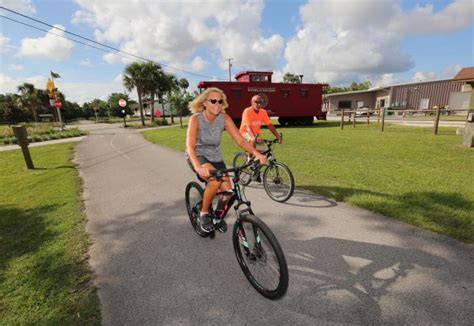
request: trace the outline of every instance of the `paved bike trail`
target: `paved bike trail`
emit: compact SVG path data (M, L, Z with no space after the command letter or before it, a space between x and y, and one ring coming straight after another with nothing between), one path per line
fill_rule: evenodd
M474 256L473 247L352 206L298 190L287 204L271 202L260 186L247 187L246 191L256 214L270 226L279 240L287 257L290 274L290 283L287 295L279 301L271 301L259 295L246 280L234 256L230 232L217 235L214 240L200 238L191 229L184 205L184 191L186 182L196 179L185 162L183 153L146 142L139 132L112 126L94 131L76 147L76 157L84 183L84 200L88 219L87 230L93 242L90 252L90 263L95 272L105 325L252 325L381 324L393 325L432 324L449 324L470 325L474 314L473 273ZM235 218L232 213L228 221L231 226Z

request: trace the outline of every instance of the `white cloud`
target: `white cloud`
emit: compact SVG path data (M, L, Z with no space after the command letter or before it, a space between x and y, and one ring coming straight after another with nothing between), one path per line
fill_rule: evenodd
M123 51L131 53L160 62L172 63L180 67L189 67L196 71L203 69L206 58L201 61L197 53L201 48L216 55L212 59L223 69L228 70L225 59L232 57L235 65L252 67L256 69L275 69L285 44L281 35L262 36L259 26L264 5L263 0L251 1L181 1L177 2L167 1L154 2L137 0L132 7L128 2L119 2L112 0L76 0L81 9L74 14L73 23L86 23L95 29L95 35L98 41L115 44ZM124 59L105 55L104 61L111 63Z
M43 76L39 75L33 76L23 79L15 79L8 76L4 74L0 73L0 87L1 85L0 92L1 94L10 93L17 93L17 87L25 82L33 84L37 88L42 89L46 89L46 84L47 78Z
M409 35L415 35L455 31L466 27L473 23L474 12L471 0L458 0L435 13L431 5L418 5L412 9L402 10L399 0L373 0L343 1L309 0L307 4L299 7L303 26L294 37L287 42L285 52L286 65L282 71L299 74L304 72L309 80L336 83L358 81L367 76L383 81L383 74L388 74L406 71L413 67L412 59L401 50L401 41Z
M379 78L371 80L372 86L373 87L382 87L394 85L400 83L400 81L395 75L391 73L386 73L388 74L383 74L379 76Z
M455 0L440 11L434 13L433 5L429 4L423 5L418 5L409 11L405 12L398 11L398 13L391 22L392 26L401 33L405 35L423 35L437 33L446 33L456 31L464 28L470 25L474 22L474 6L472 0Z
M450 65L444 68L442 72L442 77L445 78L454 78L454 76L464 67L458 64L452 64L454 65Z
M32 4L32 0L0 0L0 6L7 8L12 10L21 12L25 14L31 14L36 13L36 9L35 8Z
M123 73L118 74L114 79L114 82L121 83L122 83L123 79Z
M20 71L24 70L24 66L22 65L12 64L11 63L8 67L9 70L14 71Z
M201 71L205 69L208 65L209 63L205 60L199 56L193 59L190 65L192 70L195 71Z
M55 84L61 92L65 95L67 100L72 102L76 102L82 105L85 102L89 102L96 98L106 100L110 94L116 92L127 93L122 84L122 80L111 80L110 82L98 83L89 83L85 82L69 83L65 82L61 79L57 79ZM46 89L46 83L49 76L38 75L20 79L15 79L0 72L0 94L13 93L17 93L17 87L25 82L33 84L37 89ZM130 97L136 99L136 93L131 92Z
M7 53L10 49L10 44L9 46L10 40L11 39L5 36L1 33L0 34L0 53Z
M437 78L436 73L432 72L416 72L412 78L412 81L417 82L429 81L434 80Z
M16 93L16 87L17 85L15 84L13 79L6 75L0 72L0 92L1 94L12 93Z
M86 58L85 59L81 59L79 63L79 65L87 67L93 67L92 63L91 63L90 59Z
M109 83L58 83L58 87L60 91L64 93L68 101L76 102L82 105L85 102L89 102L96 98L107 100L108 96L114 92L127 93L124 89L122 83L114 81L110 81ZM130 98L134 98L132 92Z
M26 38L21 40L21 48L17 55L20 56L43 57L58 60L62 60L66 59L70 56L75 45L72 41L47 33L45 36L38 38ZM63 36L65 32L52 28L49 32L54 34ZM60 25L53 25L56 27L63 29L65 28Z

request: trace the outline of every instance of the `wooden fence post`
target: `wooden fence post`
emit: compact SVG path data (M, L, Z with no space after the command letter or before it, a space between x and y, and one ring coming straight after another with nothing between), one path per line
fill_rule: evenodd
M440 115L440 108L438 107L436 107L436 115L434 125L434 135L437 135L438 134L438 130Z
M14 134L18 141L18 144L21 148L27 168L30 169L34 169L34 165L28 148L29 142L27 137L28 137L26 128L23 124L22 126L12 126L12 127Z
M356 123L356 112L354 109L353 116L353 126L355 129Z
M344 124L344 117L345 111L343 107L341 115L341 120L340 124L341 130L343 130Z
M384 128L385 112L385 108L381 108L381 114L382 116L381 121L382 119L381 127L381 131L384 132Z

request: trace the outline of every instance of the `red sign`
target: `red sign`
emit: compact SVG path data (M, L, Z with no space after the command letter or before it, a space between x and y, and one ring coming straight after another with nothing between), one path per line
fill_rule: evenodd
M118 103L120 107L125 107L127 103L126 100L122 99L120 99Z
M61 108L62 106L62 102L60 101L56 101L54 104L56 108Z

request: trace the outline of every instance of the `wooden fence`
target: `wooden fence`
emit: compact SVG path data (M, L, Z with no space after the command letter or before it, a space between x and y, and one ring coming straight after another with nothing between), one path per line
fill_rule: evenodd
M402 118L406 118L409 114L417 114L421 113L427 115L434 115L433 126L433 132L436 136L438 134L438 130L441 113L449 114L453 112L467 112L466 117L466 121L469 114L473 110L451 110L440 108L436 108L428 110L397 110L381 108L372 110L369 109L365 110L349 110L341 109L341 114L340 127L342 131L344 127L345 117L348 113L349 121L350 123L352 121L353 128L356 126L357 114L365 113L367 117L358 117L362 120L366 120L367 125L371 124L370 123L370 117L372 114L376 116L378 125L381 122L380 130L384 133L385 122L385 118L388 112L393 112L402 113Z

